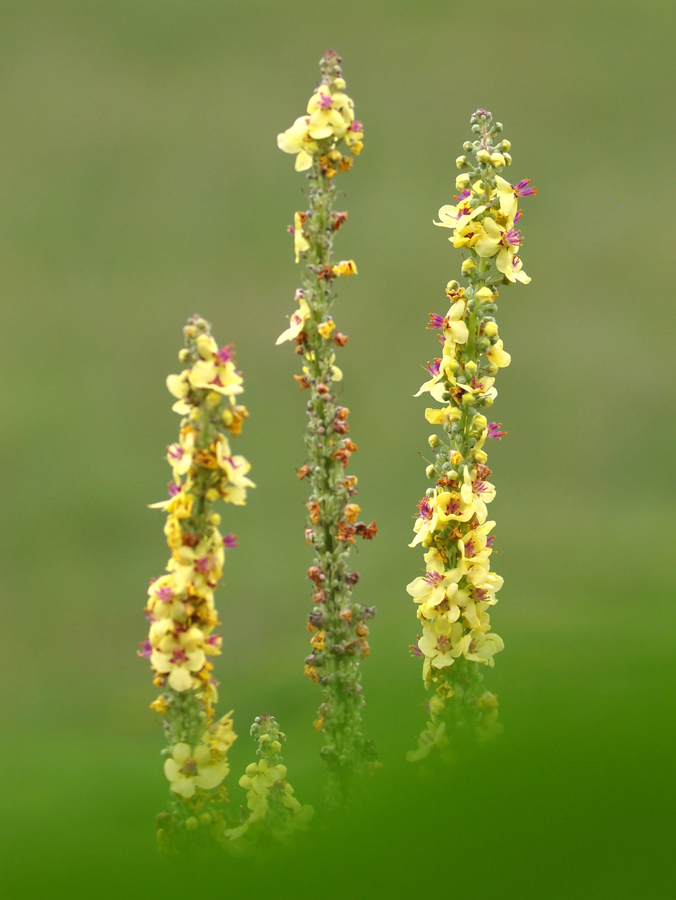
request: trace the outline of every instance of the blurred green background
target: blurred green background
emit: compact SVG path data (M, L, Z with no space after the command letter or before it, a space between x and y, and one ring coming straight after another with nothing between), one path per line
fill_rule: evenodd
M181 874L209 895L555 898L664 898L672 885L676 648L674 603L674 309L667 267L673 264L674 4L665 0L464 2L349 0L336 4L208 0L7 0L0 4L0 281L2 285L2 651L0 655L2 880L12 897L147 897L189 889ZM264 864L234 863L170 874L155 854L153 817L166 798L158 754L162 741L147 664L133 655L144 634L145 585L166 564L161 515L145 505L163 497L169 470L161 458L178 425L163 381L176 365L184 320L196 310L211 320L220 342L235 342L251 415L237 448L251 460L257 486L246 509L228 508L225 526L239 535L219 598L225 651L218 663L222 712L234 706L239 739L231 753L234 781L253 754L247 726L259 711L274 712L289 736L286 755L298 796L321 808L320 739L311 726L319 691L301 675L307 640L309 550L303 542L305 488L293 476L303 459L304 400L292 379L298 360L288 347L273 347L292 308L298 276L286 227L302 203L303 178L276 147L275 136L301 114L317 78L317 60L329 45L342 53L348 86L366 130L365 149L350 175L340 177L350 221L339 237L338 253L358 261L359 277L341 283L336 319L351 341L341 353L364 515L380 524L377 541L359 547L360 600L379 607L364 673L367 733L377 740L385 766L366 793L362 817L328 828L322 815L299 847ZM404 586L421 568L420 552L407 549L415 504L425 488L426 400L412 398L437 343L425 326L428 311L445 312L444 285L458 274L459 258L431 220L454 193L455 162L476 107L492 109L513 145L513 180L530 176L540 193L525 204L523 258L533 284L504 290L498 321L513 365L500 373L495 417L510 434L491 448L499 554L495 566L507 581L492 621L507 644L486 684L499 695L505 733L496 751L436 781L424 778L402 759L425 723L420 665L407 655L418 624Z

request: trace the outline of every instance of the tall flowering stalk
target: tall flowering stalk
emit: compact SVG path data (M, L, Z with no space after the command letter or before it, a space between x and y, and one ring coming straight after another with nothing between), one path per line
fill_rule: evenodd
M237 436L248 413L236 400L242 390L242 377L235 367L232 346L218 348L206 321L194 315L184 329L185 345L178 358L187 367L178 375L169 375L166 387L177 400L172 409L182 416L178 442L168 447L167 458L172 471L168 500L152 505L168 514L164 530L171 555L165 574L151 582L146 612L151 628L139 654L148 658L154 673L154 684L163 690L150 706L163 716L166 741L164 771L170 785L172 799L169 812L159 817L159 839L164 848L174 843L186 831L205 827L215 833L223 830L222 804L227 798L222 782L229 770L226 755L235 738L231 713L215 721L217 687L208 658L220 654L222 638L213 631L219 624L213 596L221 577L226 548L237 546L234 535L219 533L221 518L213 506L220 499L240 506L246 502L247 489L254 486L247 476L250 466L245 458L231 453L228 435Z
M500 423L489 423L484 413L498 396L494 384L497 371L510 363L496 325L498 286L529 282L518 253L521 245L519 198L536 192L525 179L514 186L499 173L511 164L510 142L496 138L503 127L481 108L470 119L476 139L463 147L475 157L473 163L464 155L455 160L458 168L456 204L441 207L436 225L452 229L451 243L463 252L462 274L468 282L465 287L451 280L445 290L451 305L445 316L431 313L428 327L439 331L443 354L429 365L429 378L415 396L428 392L443 408L426 408L425 417L430 424L442 426L444 437L433 434L428 441L436 456L425 472L435 483L419 504L411 546L425 547L426 572L406 586L415 603L423 632L412 652L423 659L423 678L428 689L434 692L429 704L431 719L410 759L425 757L433 746L444 748L461 733L475 730L480 738L496 730L497 698L483 689L480 666L494 666L494 655L504 648L502 639L491 631L489 610L495 603L504 579L490 570L495 522L489 521L487 505L496 497L487 463L486 440L504 437Z
M348 556L356 536L372 540L377 526L357 521L361 509L354 501L357 479L344 471L357 447L348 435L348 409L340 405L336 385L343 377L335 362L335 349L344 346L348 338L337 330L331 314L336 277L357 274L354 260L334 261L334 236L345 222L348 212L333 210L336 193L335 177L351 168L354 158L341 153L343 144L357 156L362 148L363 126L355 119L353 101L347 96L338 55L329 50L320 62L322 80L310 99L306 115L299 117L289 129L278 136L278 146L285 152L296 155L296 171L307 171L309 209L295 213L292 231L296 261L305 261L296 298L299 306L277 344L294 339L297 353L304 358L303 374L294 376L302 390L308 390L307 462L298 470L298 478L310 480L309 519L306 537L316 554L308 575L314 585L314 607L309 616L312 652L306 660L305 673L322 687L324 696L315 725L324 737L323 756L329 768L330 796L339 803L349 792L353 778L374 760L374 746L361 733L362 690L359 662L369 654L367 621L376 611L353 601L351 592L359 576L348 567Z

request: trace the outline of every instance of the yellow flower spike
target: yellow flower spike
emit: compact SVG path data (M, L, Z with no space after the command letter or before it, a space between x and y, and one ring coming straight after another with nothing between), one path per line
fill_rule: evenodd
M369 653L367 621L376 610L356 604L351 596L358 577L349 567L348 554L358 538L371 541L377 532L376 522L357 521L359 507L352 501L356 491L356 478L344 472L357 448L349 435L348 410L341 405L337 384L344 376L336 360L335 349L344 347L348 338L337 329L332 314L337 277L357 275L357 266L353 259L335 260L334 251L335 234L347 221L347 211L334 211L337 179L350 170L363 146L364 128L355 115L337 54L328 50L321 62L321 81L308 102L307 113L277 140L284 152L308 155L301 168L307 169L307 220L295 220L295 235L302 231L309 244L300 274L302 286L295 295L300 307L276 343L292 340L302 361L302 374L294 376L301 390L309 390L309 418L305 438L309 459L298 468L297 477L310 481L306 543L314 549L314 561L308 572L312 587L313 610L308 618L308 627L315 636L303 671L312 682L321 685L324 698L315 721L325 743L321 751L327 765L330 803L340 807L356 788L358 778L375 767L374 745L362 736L361 662ZM257 816L263 797L253 787L248 806ZM330 633L322 627L324 615L331 624L331 641L318 637ZM454 319L448 328L455 334L461 328ZM296 800L289 798L286 806L295 808Z
M443 353L429 365L430 379L423 384L416 396L426 392L446 407L425 409L425 420L444 429L444 436L432 435L428 442L435 456L426 464L425 476L434 483L419 503L411 545L425 548L425 572L407 585L422 632L411 652L422 659L423 680L433 695L428 705L431 720L420 737L418 749L407 755L411 762L425 758L433 751L444 755L456 751L461 735L497 733L497 703L486 705L481 698L492 695L482 687L481 667L491 667L504 642L491 630L490 611L504 580L491 570L494 521L488 521L488 506L495 497L485 444L505 436L499 423L489 422L485 414L497 398L494 375L512 361L499 336L495 318L499 284L530 283L518 254L522 243L518 199L536 193L527 179L512 185L499 174L511 162L509 141L494 142L502 127L482 108L470 119L475 140L464 147L474 151L473 161L461 155L455 163L463 172L456 177L457 203L442 206L434 224L451 229L453 246L463 251L462 273L468 282L463 289L454 279L446 288L453 305L446 316L431 312L429 327L439 330Z
M247 411L234 400L243 391L241 374L236 370L231 346L219 348L206 321L195 315L184 329L186 347L179 357L186 369L166 379L168 390L179 402L173 407L182 417L178 441L168 447L167 458L173 472L167 500L152 505L168 514L164 531L171 554L166 573L151 583L145 610L150 622L148 637L141 645L140 655L148 659L154 674L154 682L163 692L150 706L165 718L165 730L169 740L164 768L175 801L162 829L162 845L182 834L222 820L223 792L214 793L228 773L227 753L236 737L230 713L214 723L214 704L218 696L209 658L220 655L222 639L213 629L219 624L214 602L214 590L220 580L226 549L238 546L234 535L220 533L221 516L210 507L220 499L237 504L245 503L247 489L254 486L247 476L250 466L243 456L233 455L224 428L233 435L239 432ZM192 815L194 797L199 797L200 816Z

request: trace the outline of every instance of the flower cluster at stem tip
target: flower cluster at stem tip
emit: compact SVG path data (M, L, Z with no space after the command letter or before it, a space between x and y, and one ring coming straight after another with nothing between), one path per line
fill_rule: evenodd
M499 369L510 364L496 325L498 286L529 282L519 255L521 243L519 198L536 193L527 179L513 185L500 174L511 164L510 141L497 139L503 127L481 108L470 119L476 139L463 146L475 158L472 162L465 154L457 159L456 203L440 208L438 226L451 229L453 246L463 251L462 274L468 282L464 288L454 279L446 287L450 308L445 315L431 314L428 327L440 332L441 356L428 365L429 376L416 395L427 393L443 407L425 409L428 423L443 427L444 437L434 434L428 439L435 456L425 474L434 482L418 505L412 545L425 548L425 574L414 579L406 588L415 603L423 632L412 652L423 659L423 679L437 693L429 705L433 717L443 714L444 702L454 695L453 666L464 672L467 685L473 680L467 663L494 665L494 655L504 648L502 639L491 630L489 610L495 603L504 579L491 571L495 522L488 520L488 504L496 497L485 449L486 440L505 436L498 423L489 423L485 414L496 398L495 377ZM498 716L491 695L483 695L476 707Z
M235 535L220 533L221 515L212 509L217 500L242 506L253 483L247 476L251 466L244 457L232 454L228 437L239 435L248 410L236 401L242 390L242 376L236 369L231 345L219 349L205 320L194 315L184 329L186 347L178 355L185 368L180 374L168 376L167 387L176 400L173 410L182 416L178 442L168 446L166 457L172 471L168 499L152 505L168 514L164 530L171 555L164 574L151 582L145 612L150 624L148 638L141 646L140 655L148 658L154 673L154 684L164 690L150 706L164 716L168 746L164 770L173 792L187 802L220 785L228 772L227 753L235 738L231 713L214 722L217 687L209 657L220 655L222 638L213 631L219 624L213 595L221 578L226 549L236 546Z
M277 840L284 839L297 830L305 827L315 813L310 805L302 805L295 797L293 788L286 779L287 771L281 753L282 745L286 738L280 730L275 718L267 713L256 718L251 728L251 736L258 742L257 761L248 765L238 784L246 790L248 814L242 824L225 831L225 837L235 842L252 830L259 833L255 836L260 840L263 833Z

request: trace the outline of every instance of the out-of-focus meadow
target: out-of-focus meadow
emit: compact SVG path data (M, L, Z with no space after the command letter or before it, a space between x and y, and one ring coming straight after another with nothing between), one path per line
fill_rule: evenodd
M6 0L0 8L0 282L2 286L2 652L0 656L2 877L12 897L147 897L187 888L155 856L153 819L167 792L158 754L162 741L148 665L133 654L144 633L145 588L167 561L160 514L145 504L163 498L169 470L161 458L178 425L163 380L177 365L183 321L196 310L211 320L220 342L235 342L251 416L238 443L258 485L245 509L228 507L225 526L239 535L219 598L225 652L217 665L223 713L234 706L239 739L231 754L233 786L253 751L247 728L257 712L272 711L287 731L289 776L300 798L321 807L320 739L312 727L319 691L302 676L309 602L301 465L304 401L292 379L299 358L273 343L291 312L298 276L286 227L302 204L303 177L276 147L275 136L304 111L324 49L336 46L365 132L365 149L351 173L340 176L350 220L338 237L339 255L357 260L359 277L341 282L335 318L351 340L341 353L364 515L379 522L378 540L358 548L359 597L379 607L364 673L367 732L379 742L383 764L359 819L327 831L321 814L302 845L256 869L242 862L191 874L200 891L247 896L492 896L498 898L661 898L667 895L673 820L676 654L674 599L674 309L669 267L673 262L674 5L656 0L564 3L346 0L338 5L240 0ZM403 760L425 722L420 665L407 654L418 624L404 587L421 569L421 553L407 549L415 505L425 488L426 400L412 399L437 340L425 327L428 311L445 312L444 285L458 275L460 255L431 220L454 193L455 163L477 106L493 110L513 145L512 180L530 176L540 193L525 200L523 261L533 283L502 291L498 322L513 364L500 372L495 417L510 434L491 446L499 571L507 580L492 622L507 644L486 684L498 693L505 733L496 750L438 781L423 777Z

